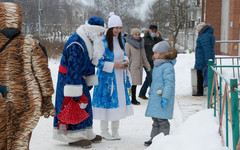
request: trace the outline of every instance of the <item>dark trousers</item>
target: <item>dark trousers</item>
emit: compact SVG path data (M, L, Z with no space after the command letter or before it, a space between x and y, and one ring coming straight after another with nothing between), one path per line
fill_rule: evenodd
M203 78L203 74L202 70L197 70L197 94L203 94L203 80L204 82Z
M146 96L146 93L149 86L150 88L152 81L152 68L151 71L147 71L146 67L144 67L144 69L146 73L146 77L144 82L140 90L139 95L140 96Z
M132 97L132 101L135 101L136 99L136 89L137 85L132 85L131 89Z
M152 125L152 129L150 137L152 138L161 133L164 133L164 135L169 135L170 129L170 124L168 120L169 119L161 119L152 117L153 122L154 121Z

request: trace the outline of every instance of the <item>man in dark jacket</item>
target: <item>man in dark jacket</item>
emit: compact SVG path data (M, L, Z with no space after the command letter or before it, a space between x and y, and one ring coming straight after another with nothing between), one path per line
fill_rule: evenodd
M146 45L144 45L147 58L148 61L151 66L151 70L147 70L148 69L144 67L145 72L146 71L146 75L147 75L143 84L140 91L139 96L139 97L144 99L148 99L145 94L146 94L148 86L149 87L150 87L152 80L152 76L153 62L152 57L154 53L153 53L152 49L155 44L163 40L161 37L161 36L157 30L157 26L155 25L150 25L149 27L149 31L147 33L144 38L145 44Z
M207 69L208 60L211 59L214 61L215 55L214 49L215 43L215 38L213 34L214 33L214 29L208 24L203 23L205 22L201 22L196 28L198 32L198 36L197 41L195 56L195 65L194 67L197 71L197 93L196 93L191 96L203 96L203 89L204 85L206 88L207 84L207 74L208 67Z

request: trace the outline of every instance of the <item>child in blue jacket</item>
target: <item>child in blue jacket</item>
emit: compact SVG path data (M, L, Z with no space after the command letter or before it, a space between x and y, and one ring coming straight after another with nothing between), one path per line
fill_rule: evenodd
M157 135L162 132L166 135L168 135L170 130L170 124L168 120L168 119L172 119L174 106L175 92L175 75L174 66L176 62L176 59L171 60L169 59L155 59L154 61L154 65L152 77L152 82L149 93L149 101L145 115L145 116L150 117L152 117L153 122L151 134L150 136L151 138L150 140L145 142L144 145L147 146L151 145L153 137ZM170 51L170 47L167 41L162 41L158 43L154 45L153 50L153 51L156 55L156 53L162 54L167 53Z

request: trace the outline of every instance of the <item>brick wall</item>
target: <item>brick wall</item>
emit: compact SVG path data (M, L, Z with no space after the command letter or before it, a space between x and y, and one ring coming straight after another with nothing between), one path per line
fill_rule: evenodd
M214 35L216 39L217 40L221 40L221 22L222 0L202 0L203 4L201 5L203 6L202 11L206 11L205 17L204 19L204 14L202 14L202 20L206 22L207 23L211 24L214 29ZM229 0L230 4L229 10L228 35L228 39L225 40L239 40L239 35L240 29L239 31L240 25L239 27L240 21L240 0ZM221 54L225 54L235 56L239 55L239 44L237 43L231 43L227 45L227 53L224 53L220 51L220 44L216 44L215 51L215 53L221 55Z
M206 3L206 17L205 21L207 24L211 24L214 29L214 35L216 39L217 40L215 41L220 40L221 34L221 14L222 4L222 0L207 0ZM215 47L215 54L219 55L220 53L220 44L216 44Z
M239 16L240 11L238 10L240 10L239 6L240 2L239 2L240 0L230 0L230 4L229 17L229 40L239 40L239 20L240 14ZM239 44L237 43L232 43L228 45L228 55L231 55L236 56L240 54L238 54L239 48Z

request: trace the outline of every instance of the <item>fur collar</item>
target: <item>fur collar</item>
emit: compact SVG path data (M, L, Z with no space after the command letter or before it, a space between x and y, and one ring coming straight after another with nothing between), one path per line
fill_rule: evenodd
M85 25L81 25L76 31L78 35L82 38L86 45L88 53L88 55L90 59L91 60L92 60L93 50L93 46L91 42L87 36L86 35L83 28L84 28Z

